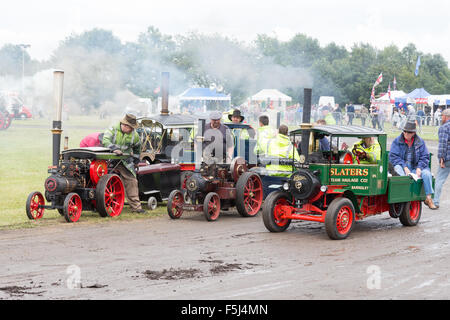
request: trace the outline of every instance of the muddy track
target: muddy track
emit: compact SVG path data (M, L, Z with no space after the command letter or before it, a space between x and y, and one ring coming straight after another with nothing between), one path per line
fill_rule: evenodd
M62 220L59 224L31 229L0 231L0 266L0 299L290 299L450 299L450 281L448 270L450 259L450 182L446 182L440 210L431 211L424 205L420 224L415 227L403 227L397 219L391 219L387 213L357 222L349 238L343 241L330 241L321 223L294 221L288 230L282 233L269 233L263 224L261 213L252 218L243 218L235 211L223 211L216 222L207 222L199 212L186 214L176 221L166 216L132 221L112 221L98 225L80 223L68 224Z

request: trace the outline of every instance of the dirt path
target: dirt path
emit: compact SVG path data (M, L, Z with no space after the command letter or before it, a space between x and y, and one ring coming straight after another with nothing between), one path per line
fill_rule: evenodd
M450 212L449 181L445 187L440 211L431 211L424 205L421 222L415 227L403 227L397 219L391 219L387 213L358 222L349 238L343 241L329 241L322 224L310 222L293 222L286 232L276 234L268 232L264 226L260 214L253 218L242 218L235 212L222 212L218 222L207 222L200 213L185 214L179 221L163 217L129 222L112 221L96 225L81 223L69 224L62 222L53 226L19 230L0 231L0 266L0 299L240 299L450 299L450 282L448 268L450 261Z

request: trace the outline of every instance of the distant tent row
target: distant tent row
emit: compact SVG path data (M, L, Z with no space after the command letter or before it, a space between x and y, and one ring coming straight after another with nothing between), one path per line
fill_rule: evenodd
M214 89L206 88L191 88L188 89L178 96L179 101L182 106L192 105L197 106L204 106L208 109L220 107L225 108L229 107L231 102L231 96L218 92ZM285 107L287 102L291 102L293 98L275 89L264 89L248 98L250 103L265 103L269 101L272 103L278 104L278 106Z

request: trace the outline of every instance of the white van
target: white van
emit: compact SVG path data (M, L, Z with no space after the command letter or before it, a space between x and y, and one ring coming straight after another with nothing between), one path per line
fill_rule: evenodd
M333 96L321 96L319 99L318 105L321 106L325 106L329 104L330 104L333 109L335 106L335 100Z

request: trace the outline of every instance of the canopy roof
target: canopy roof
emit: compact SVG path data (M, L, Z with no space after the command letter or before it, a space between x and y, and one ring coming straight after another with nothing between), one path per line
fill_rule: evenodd
M179 100L215 100L215 101L219 100L230 101L231 97L228 95L222 93L218 93L215 89L203 88L190 88L185 91L179 96Z
M450 94L445 94L447 95L430 95L428 98L428 102L429 104L440 105L448 105L450 100Z
M255 101L264 101L268 99L272 100L273 101L280 101L278 100L285 101L292 101L292 98L276 89L263 89L251 97L250 100Z
M173 114L167 115L157 114L138 119L144 126L148 127L152 125L152 123L159 123L164 129L175 128L190 128L197 124L198 118L188 114Z
M315 125L310 129L315 132L320 132L336 136L355 136L359 137L366 136L374 136L385 135L386 133L382 131L368 127L356 126L349 126L327 125ZM289 133L292 134L300 134L302 131L302 129L297 129Z
M406 95L406 97L409 97L414 99L425 98L426 98L431 95L423 88L416 88L411 92Z

